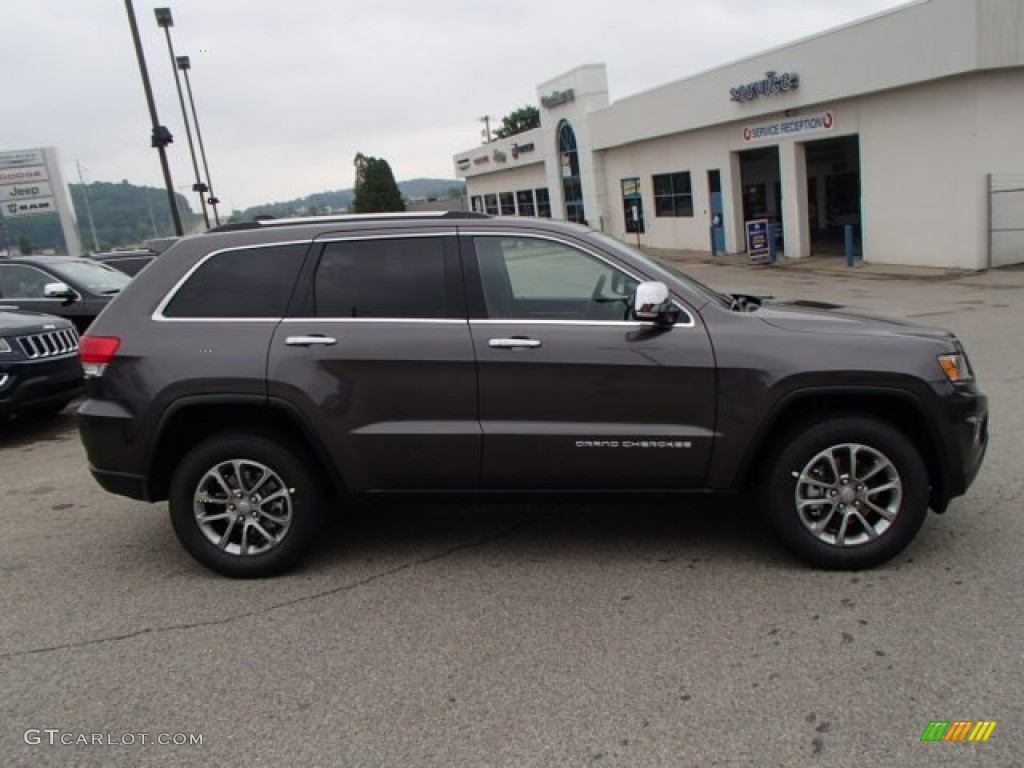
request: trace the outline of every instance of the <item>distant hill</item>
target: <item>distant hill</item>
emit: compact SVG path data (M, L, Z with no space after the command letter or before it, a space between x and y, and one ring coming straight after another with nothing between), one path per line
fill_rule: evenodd
M133 185L126 180L119 183L103 182L69 185L83 248L86 252L95 250L88 215L90 209L100 250L137 245L150 238L174 235L165 189ZM40 216L3 220L4 227L0 227L0 253L8 243L12 253L17 252L19 241L25 240L34 251L63 249L63 239L56 213ZM256 214L268 214L280 217L325 213L346 210L351 204L354 194L352 189L315 193L299 199L253 206L231 216L231 221L251 220ZM463 181L453 179L418 178L397 183L403 195L409 201L431 198L461 197L466 189ZM176 194L184 229L188 233L202 230L202 215L193 212L190 203L195 199ZM7 243L1 242L6 227ZM88 210L86 206L86 190L88 194Z
M173 227L168 206L166 189L136 186L125 180L120 183L96 182L87 185L75 184L69 185L83 249L89 251L95 250L89 218L90 210L100 250L138 244L147 239L172 235ZM57 214L47 214L33 217L3 219L11 252L16 252L20 240L26 241L34 251L51 249L63 251L63 239ZM185 232L193 231L202 225L202 216L193 213L188 200L182 194L175 194ZM88 193L88 209L86 205L86 189ZM0 252L5 244L0 242Z
M316 193L298 199L256 205L235 213L232 217L231 221L245 221L262 214L284 217L298 215L310 215L347 210L351 205L354 195L354 190L350 188ZM397 183L405 199L410 201L427 198L458 197L464 194L465 184L461 180L418 178Z

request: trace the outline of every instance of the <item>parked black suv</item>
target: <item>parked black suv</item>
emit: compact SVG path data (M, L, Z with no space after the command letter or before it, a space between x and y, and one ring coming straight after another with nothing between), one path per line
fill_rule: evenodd
M89 395L78 415L93 475L108 491L147 501L168 499L172 524L184 547L204 565L229 576L263 576L285 571L311 549L332 493L496 492L597 493L736 491L755 485L778 535L795 554L820 567L856 569L881 563L908 546L930 507L939 512L966 491L979 469L987 443L987 400L977 389L964 349L952 334L899 321L858 316L824 304L798 305L720 294L602 234L561 222L452 213L275 220L223 227L173 245L127 287L81 341Z
M78 336L72 324L64 319L36 313L9 311L0 306L0 420L15 414L28 415L54 414L64 409L68 403L83 391L83 371L78 355Z
M81 334L106 306L113 296L117 295L131 279L128 275L111 267L84 258L52 256L28 256L0 259L0 303L20 309L51 314L71 320Z
M88 254L88 258L113 268L130 276L134 276L151 263L158 254L150 250L128 250L124 251L97 252Z

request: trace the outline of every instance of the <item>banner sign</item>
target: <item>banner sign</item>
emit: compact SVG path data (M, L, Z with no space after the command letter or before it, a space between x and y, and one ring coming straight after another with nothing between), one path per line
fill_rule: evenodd
M743 137L747 142L781 138L796 135L832 130L834 123L834 117L831 110L817 114L788 118L782 120L751 126L743 127Z
M746 221L747 260L749 264L762 264L769 263L770 257L768 220L764 219Z

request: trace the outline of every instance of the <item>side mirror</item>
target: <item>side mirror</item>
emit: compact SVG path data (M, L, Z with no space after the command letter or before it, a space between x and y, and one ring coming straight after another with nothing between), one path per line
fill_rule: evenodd
M660 326L671 326L676 322L679 316L679 310L670 301L668 289L664 283L654 281L640 283L636 289L633 305L635 319L643 321L653 321Z
M44 285L44 295L46 298L69 299L74 299L76 295L72 289L65 283L61 282L53 282Z

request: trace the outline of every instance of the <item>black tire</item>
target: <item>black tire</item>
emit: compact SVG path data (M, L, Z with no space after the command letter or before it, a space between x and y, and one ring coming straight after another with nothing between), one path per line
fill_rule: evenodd
M812 423L792 434L769 464L762 483L766 516L785 547L810 565L829 570L857 570L877 566L902 552L919 532L928 511L929 481L927 470L919 451L901 431L882 421L862 416L843 416ZM844 469L854 463L861 469L847 474L847 483L843 483ZM866 476L874 469L876 473L860 484L853 478ZM850 445L864 446L851 454ZM883 510L891 520L874 510Z
M235 578L259 578L279 575L293 567L311 551L322 526L325 502L319 478L307 469L309 461L303 452L281 441L260 434L232 432L211 437L188 452L176 469L170 486L169 508L172 525L182 545L199 563L220 574ZM210 519L200 523L198 509L200 504L207 504ZM196 499L202 488L207 490L209 502ZM257 504L250 501L263 493L268 497ZM223 548L212 540L222 534ZM210 475L215 469L223 484ZM266 478L262 485L256 485L257 478ZM233 498L241 491L243 498ZM221 492L226 487L232 494Z

